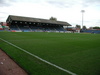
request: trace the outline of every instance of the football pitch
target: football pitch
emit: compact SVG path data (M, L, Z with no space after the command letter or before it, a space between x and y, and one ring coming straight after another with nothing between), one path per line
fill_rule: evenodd
M63 68L72 72L78 75L100 75L100 34L86 34L64 33L57 33L39 32L0 32L0 38L1 38L23 49L29 52L38 56L43 59ZM70 75L70 74L59 69L46 63L23 51L7 43L2 40L0 40L0 48L3 50L13 59L30 75Z

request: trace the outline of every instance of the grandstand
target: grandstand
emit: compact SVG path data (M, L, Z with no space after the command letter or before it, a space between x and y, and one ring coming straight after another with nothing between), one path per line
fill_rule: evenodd
M69 23L60 21L49 20L45 19L34 18L28 17L19 16L9 15L6 21L11 31L17 32L21 31L19 32L34 32L32 31L37 32L63 32L64 31L65 32L66 31L63 26L71 26Z
M91 29L93 30L86 29L88 30L82 30L83 33L92 33L95 34L93 33L100 34L100 29Z

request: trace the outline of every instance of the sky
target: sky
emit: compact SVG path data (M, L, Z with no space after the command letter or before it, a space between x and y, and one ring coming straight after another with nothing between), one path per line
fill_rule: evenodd
M0 0L0 22L5 22L8 16L11 15L23 16L30 17L38 18L49 19L50 17L54 17L57 18L58 21L63 21L67 22L73 26L73 27L77 25L77 24L82 26L82 13L81 10L85 10L85 12L83 14L84 15L83 20L83 25L87 27L88 29L88 27L92 27L99 26L100 28L100 0Z

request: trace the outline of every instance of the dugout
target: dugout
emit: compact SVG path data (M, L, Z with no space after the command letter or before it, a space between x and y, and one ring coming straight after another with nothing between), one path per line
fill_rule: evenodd
M65 31L63 27L64 26L71 26L69 23L61 21L57 21L44 19L36 18L27 17L19 16L9 15L6 21L11 30L19 31L17 30L26 31Z

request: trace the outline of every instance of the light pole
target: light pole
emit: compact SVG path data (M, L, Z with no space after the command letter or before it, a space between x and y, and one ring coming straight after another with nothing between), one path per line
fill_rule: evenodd
M82 14L82 30L83 28L83 21L84 17L83 12L84 14L85 10L81 10Z

